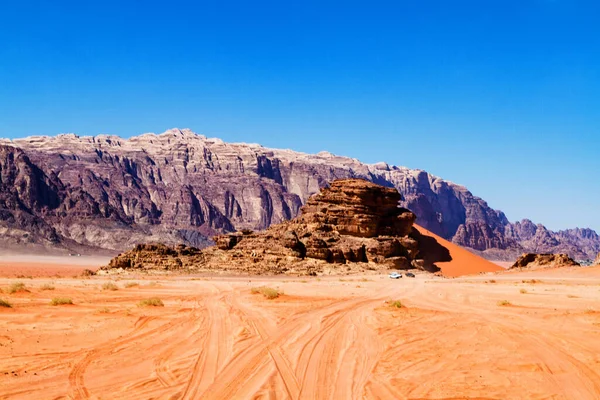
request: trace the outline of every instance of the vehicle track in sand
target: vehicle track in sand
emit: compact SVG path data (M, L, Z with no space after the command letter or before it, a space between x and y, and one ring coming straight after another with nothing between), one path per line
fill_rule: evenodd
M34 320L36 335L17 343L11 354L6 346L0 348L0 398L145 399L437 399L467 398L600 399L600 313L587 311L600 306L596 287L571 285L561 290L540 283L523 296L513 284L447 280L427 280L420 277L401 281L378 279L352 283L342 279L308 283L277 281L287 294L273 301L250 293L251 286L263 284L242 279L199 281L164 281L157 288L145 287L143 291L92 292L85 294L86 307L51 308L52 318L39 319L40 309L28 314L25 301L0 319L3 340L16 340ZM86 329L63 331L83 346L57 341L51 323L70 316L68 324ZM156 294L165 300L165 307L129 310L131 302ZM104 303L110 295L111 314L96 314L93 308ZM558 309L547 305L550 298L560 298L569 305ZM103 326L121 329L101 341ZM402 300L404 308L391 308L384 300ZM497 306L497 301L506 298L515 306ZM38 377L26 374L17 365L39 373ZM6 369L19 372L9 377L1 374Z

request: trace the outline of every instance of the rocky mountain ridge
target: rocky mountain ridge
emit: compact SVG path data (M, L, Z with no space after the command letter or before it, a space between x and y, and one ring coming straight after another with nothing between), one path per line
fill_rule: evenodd
M40 136L14 140L0 139L0 159L1 183L6 189L0 202L0 230L4 242L16 245L27 243L58 247L89 246L115 250L130 248L135 244L156 241L174 244L181 242L203 248L214 234L243 229L260 230L296 216L309 197L333 180L343 178L362 178L384 186L397 188L403 197L402 206L414 212L420 225L441 236L490 258L511 259L523 252L566 253L575 258L593 258L600 250L600 239L594 231L580 229L552 232L527 220L512 225L502 212L490 208L484 200L475 196L464 187L422 171L380 163L364 164L357 160L328 153L306 154L289 150L269 149L256 144L228 143L198 135L189 130L172 129L160 134L145 134L127 139L106 135L80 137L71 133L52 137Z

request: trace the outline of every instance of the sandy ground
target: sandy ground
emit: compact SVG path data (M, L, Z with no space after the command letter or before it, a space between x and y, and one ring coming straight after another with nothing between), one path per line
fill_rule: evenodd
M0 399L408 399L600 399L600 268L574 269L486 275L449 279L423 274L394 281L384 276L332 278L216 278L124 279L113 281L120 289L113 291L101 289L107 278L43 278L21 279L29 292L8 294L9 287L16 279L0 278L0 298L12 302L13 308L0 308ZM251 292L251 288L263 285L281 289L286 294L272 301ZM138 307L138 301L155 296L163 300L165 307ZM50 306L53 297L70 297L75 305ZM403 308L390 307L388 300L401 300ZM52 284L55 290L43 290L43 284Z
M71 277L80 275L86 269L97 270L100 266L108 264L110 257L94 256L68 257L70 256L47 256L25 255L0 255L0 277L14 277L18 278L39 277Z

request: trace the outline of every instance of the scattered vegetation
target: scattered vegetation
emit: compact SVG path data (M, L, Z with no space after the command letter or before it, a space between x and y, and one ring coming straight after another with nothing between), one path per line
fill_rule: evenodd
M164 304L161 299L160 299L156 297L146 299L142 300L138 303L138 306L143 307L149 306L156 307L162 307L165 305Z
M8 293L12 294L16 293L25 292L29 292L24 283L20 282L16 282L12 284L11 284L9 288L8 289Z
M503 300L498 302L498 306L509 306L512 304L507 300Z
M492 279L490 280L488 280L487 283L496 283L496 280Z
M520 293L522 294L526 294L529 292L525 289L520 289Z
M0 307L8 308L12 308L12 306L9 302L2 299L0 299Z
M135 282L128 282L124 284L125 288L138 287L139 285L139 283Z
M51 300L50 304L54 306L63 305L69 305L73 304L72 299L70 298L60 297L56 297Z
M389 302L390 307L395 308L403 308L403 305L400 300L394 300Z
M529 279L531 280L522 280L522 283L527 283L532 284L541 283L541 281L539 280L533 279Z
M115 291L119 289L117 285L112 282L107 282L103 284L102 287L103 290L108 290Z
M40 287L40 290L55 290L55 287L51 284L45 284Z
M108 307L104 307L100 309L99 308L98 312L103 314L110 313L110 309Z
M277 289L272 288L263 286L259 287L256 287L251 289L251 293L254 294L262 294L265 298L270 299L274 299L279 297L279 296L283 295L283 292Z

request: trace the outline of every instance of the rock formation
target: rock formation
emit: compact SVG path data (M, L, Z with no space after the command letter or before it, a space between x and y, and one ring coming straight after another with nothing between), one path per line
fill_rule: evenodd
M509 269L520 268L526 268L530 269L543 268L564 267L569 266L577 266L581 265L565 254L541 254L527 253L520 256L514 264Z
M134 250L116 257L104 271L145 270L232 271L253 274L274 274L285 273L305 275L373 270L418 268L434 272L438 270L433 262L451 260L448 250L437 244L437 249L432 249L430 240L426 241L413 226L416 216L409 210L398 206L402 197L396 189L383 187L361 179L335 180L330 186L308 200L299 217L273 226L262 232L246 231L220 235L215 238L216 246L199 251L185 247L174 249L159 245L136 246ZM427 263L421 252L422 245L437 256L434 260L427 256Z
M123 250L139 243L160 241L169 244L185 243L197 247L207 246L214 235L243 229L260 230L297 216L300 208L310 196L333 180L341 178L361 178L398 190L403 196L402 206L412 210L423 227L443 237L493 258L511 258L524 251L539 252L565 252L576 258L593 258L600 250L600 237L591 230L572 230L555 233L527 222L511 224L502 212L491 209L486 202L472 194L465 188L422 171L380 163L369 165L350 158L337 156L324 152L315 155L266 148L253 144L232 144L198 135L188 130L173 129L159 135L147 134L127 139L111 136L80 137L72 134L0 141L0 168L7 168L5 187L10 188L11 198L0 205L0 232L3 242L36 244L49 247L95 246L112 250ZM13 177L18 175L23 189L14 186Z
M599 252L594 261L593 265L600 265L600 252Z

